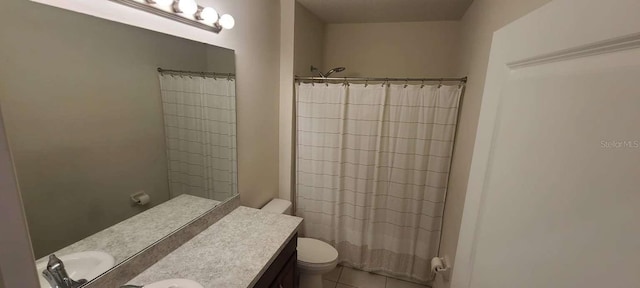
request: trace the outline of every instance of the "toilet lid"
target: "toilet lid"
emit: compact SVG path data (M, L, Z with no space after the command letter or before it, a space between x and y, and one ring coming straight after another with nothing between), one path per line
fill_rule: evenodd
M319 240L310 238L298 238L298 243L297 250L298 256L298 261L309 263L329 263L337 260L338 254L337 250L329 244Z

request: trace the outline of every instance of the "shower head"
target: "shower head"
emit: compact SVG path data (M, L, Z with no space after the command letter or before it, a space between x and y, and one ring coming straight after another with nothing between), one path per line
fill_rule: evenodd
M330 70L326 73L322 73L317 67L311 66L310 68L311 72L318 73L321 77L326 78L330 76L331 74L341 72L347 69L344 67L337 67Z
M343 71L347 69L344 67L337 67L335 68L334 68L328 71L324 76L325 77L330 77L328 76L334 73L338 73Z

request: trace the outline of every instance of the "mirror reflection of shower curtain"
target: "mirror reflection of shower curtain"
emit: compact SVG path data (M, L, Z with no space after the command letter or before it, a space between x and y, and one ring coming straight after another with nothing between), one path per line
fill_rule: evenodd
M170 192L172 198L182 194L188 194L220 201L224 200L236 194L237 188L235 86L235 79L219 78L220 79L159 74L160 79L168 163L168 175Z
M385 272L392 275L427 282L430 278L430 260L437 254L449 169L453 146L461 88L454 86L391 85L387 88L380 85L302 84L297 87L297 215L304 218L302 234L306 237L318 238L329 242L338 249L340 263L367 271Z

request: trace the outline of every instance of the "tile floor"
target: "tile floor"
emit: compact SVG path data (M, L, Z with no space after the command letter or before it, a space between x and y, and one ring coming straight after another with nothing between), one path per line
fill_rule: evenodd
M338 266L332 271L323 276L323 288L424 288L430 286L426 286L400 280L393 278L353 269L348 267Z

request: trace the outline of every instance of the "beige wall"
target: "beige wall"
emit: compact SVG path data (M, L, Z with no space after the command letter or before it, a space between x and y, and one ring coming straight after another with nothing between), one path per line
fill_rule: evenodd
M452 262L455 256L467 185L481 102L485 78L493 32L505 25L522 16L549 2L551 0L531 0L523 1L501 0L475 0L460 22L461 26L460 59L458 71L458 75L468 75L469 79L463 101L455 148L445 211L441 249L441 256L447 256ZM449 287L449 283L442 281L442 277L437 277L436 287Z
M323 65L325 33L325 23L296 1L295 8L295 30L294 67L294 74L300 76L309 76L313 74L310 71L310 66L312 65L324 70Z
M279 100L280 84L279 80L280 54L280 6L277 0L243 0L227 1L212 1L213 7L220 7L219 11L226 11L236 18L236 27L232 30L224 31L224 37L233 38L219 40L211 43L236 50L238 129L238 187L242 205L259 208L279 194Z
M452 21L442 22L369 23L361 24L327 24L326 29L326 34L324 46L324 68L329 69L333 67L343 66L347 68L344 72L334 75L339 76L404 77L437 77L458 76L457 61L459 54L459 43L458 39L460 23Z
M293 89L294 79L294 44L296 0L280 0L280 72L279 121L279 173L279 190L276 196L282 199L290 200L292 196L292 188L293 184L291 180L293 176L292 162L293 158L293 103L294 93Z
M294 105L294 75L310 75L309 65L322 66L324 31L324 23L302 6L293 0L281 0L281 9L280 68L279 147L279 190L278 197L284 199L291 200L294 175L293 169L294 153L293 147L294 123L293 113Z
M5 4L0 22L0 28L4 43L0 55L5 67L12 67L0 71L0 101L25 207L36 258L59 249L168 199L167 168L161 103L156 67L202 71L206 70L207 51L221 48L207 48L204 44L68 11L24 1L12 0ZM129 195L144 189L152 198L151 205L140 207L131 205ZM229 56L229 49L219 53Z

